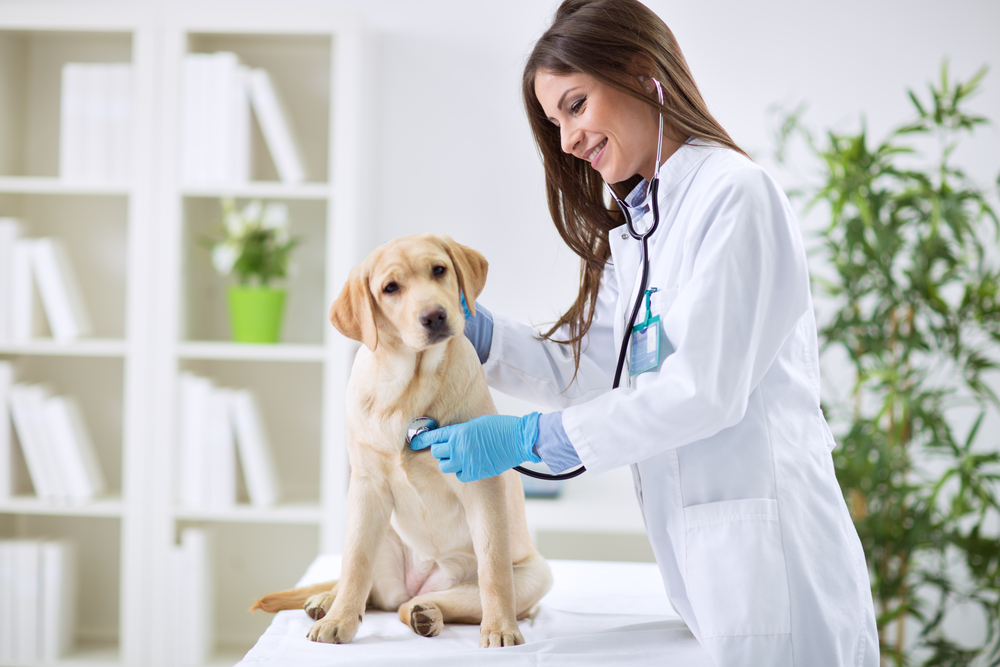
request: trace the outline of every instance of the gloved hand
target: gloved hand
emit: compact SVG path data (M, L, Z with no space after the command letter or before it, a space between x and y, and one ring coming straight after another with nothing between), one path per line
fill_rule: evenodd
M473 343L481 363L485 363L487 361L492 343L493 331L493 319L490 312L477 302L475 303L476 313L474 317L468 307L463 291L461 295L461 302L466 322L464 332L467 338Z
M538 434L538 412L521 417L494 415L485 415L464 423L447 426L421 433L414 437L410 445L413 450L420 450L429 447L433 456L439 460L439 469L445 473L455 473L460 481L468 482L498 475L526 461L537 462L542 461L533 450Z

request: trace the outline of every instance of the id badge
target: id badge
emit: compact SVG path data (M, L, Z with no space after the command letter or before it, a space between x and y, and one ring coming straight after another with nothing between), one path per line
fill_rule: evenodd
M631 334L630 357L630 373L632 377L657 367L660 362L660 316L655 316L633 327Z

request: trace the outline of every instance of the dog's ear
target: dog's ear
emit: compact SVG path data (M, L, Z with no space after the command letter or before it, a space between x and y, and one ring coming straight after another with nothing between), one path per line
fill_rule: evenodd
M488 262L482 254L471 248L457 243L447 236L442 236L441 239L445 249L449 255L456 270L459 287L465 295L467 305L471 313L475 315L475 301L482 292L485 285L488 269Z
M349 338L361 342L373 352L379 343L374 311L375 305L369 287L368 273L361 266L353 268L341 293L331 306L329 317L330 321L336 329Z

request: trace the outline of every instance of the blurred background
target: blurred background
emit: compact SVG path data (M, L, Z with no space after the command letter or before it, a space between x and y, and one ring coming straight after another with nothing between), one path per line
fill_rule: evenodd
M547 0L508 0L500 4L459 0L326 0L310 2L0 1L0 217L16 221L16 237L61 237L68 249L93 326L61 347L41 294L25 338L0 340L0 361L11 368L11 382L47 384L53 394L76 395L88 425L103 486L74 507L46 500L25 457L9 444L12 483L0 505L0 538L73 541L81 599L99 601L78 619L63 653L94 664L166 664L175 661L154 630L163 611L145 612L147 595L168 590L177 580L149 580L185 560L202 564L181 578L210 607L214 634L199 638L188 664L233 664L270 620L243 612L256 595L292 585L317 552L340 548L346 469L339 432L350 347L329 330L323 319L350 266L386 239L413 233L440 232L483 252L490 262L489 280L479 300L491 310L541 327L557 319L575 298L580 266L558 237L548 216L540 162L521 106L522 63L559 3ZM914 116L908 89L927 100L946 60L952 78L967 82L984 66L991 68L962 109L992 119L950 155L995 207L1000 150L1000 4L992 0L846 0L837 4L785 0L690 2L648 1L673 31L711 111L739 145L790 191L813 189L828 177L803 141L792 143L782 164L775 159L781 122L792 111L820 143L828 130L852 135L864 128L874 144ZM252 137L249 184L185 181L185 55L235 52L243 65L267 70L297 135L306 178L287 180L257 105L247 128ZM218 388L253 391L271 442L272 482L284 492L277 503L258 502L270 486L253 478L239 431L239 466L229 463L232 503L178 499L185 381L208 377ZM652 561L627 469L564 483L556 497L529 500L529 519L538 548L549 558ZM251 222L269 219L297 239L288 286L285 326L275 346L234 344L226 311L226 280L215 274L210 246L226 234L227 211L239 211ZM64 110L67 62L132 63L133 142L127 168L103 181L67 175L59 109ZM949 615L946 629L964 645L975 646L1000 629L972 603ZM824 399L836 404L850 397L855 377L844 355L833 350L824 362ZM806 198L797 198L808 246L823 246L816 234L830 222L828 207L805 213ZM1000 422L994 407L978 428L982 451L996 451ZM496 394L501 413L523 414L537 407ZM893 626L892 640L911 644L921 627ZM979 412L957 415L956 432L968 434ZM835 313L837 304L816 294L819 316ZM814 273L831 274L821 251L811 257ZM986 568L996 582L997 554L986 549ZM998 259L996 236L985 236L987 258ZM0 665L31 662L0 650ZM995 515L983 527L996 540ZM255 200L278 208L246 210ZM987 367L985 385L1000 388Z

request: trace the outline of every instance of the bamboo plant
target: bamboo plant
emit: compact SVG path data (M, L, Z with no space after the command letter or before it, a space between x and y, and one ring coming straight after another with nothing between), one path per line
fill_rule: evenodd
M1000 545L996 532L1000 483L1000 433L980 429L989 414L1000 414L1000 401L987 381L1000 356L1000 276L996 263L1000 225L988 191L981 190L953 161L956 146L988 120L965 111L986 72L985 67L965 83L950 80L946 61L927 99L908 91L915 117L872 147L863 125L857 134L828 132L818 139L801 123L802 109L784 116L778 139L778 159L783 161L792 140L803 140L810 156L819 163L819 182L796 193L829 219L815 242L827 265L828 278L814 278L814 291L833 311L819 322L820 343L826 353L838 347L850 361L854 383L841 399L823 404L839 443L834 453L836 472L868 559L884 665L1000 665ZM957 640L946 631L948 613L972 605L985 621L986 631L973 646Z

